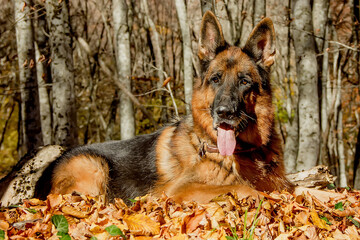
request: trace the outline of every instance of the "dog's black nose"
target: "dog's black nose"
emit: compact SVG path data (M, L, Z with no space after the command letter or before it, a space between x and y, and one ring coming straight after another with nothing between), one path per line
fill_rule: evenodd
M227 119L231 119L234 118L235 114L235 112L233 108L226 106L220 106L216 108L216 111L215 109L217 115L221 118Z

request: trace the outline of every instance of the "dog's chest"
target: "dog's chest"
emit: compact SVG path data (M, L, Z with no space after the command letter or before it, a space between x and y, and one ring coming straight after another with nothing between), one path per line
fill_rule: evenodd
M208 154L214 156L206 156L202 157L200 161L195 166L196 177L198 181L208 184L215 185L228 185L237 184L242 182L241 178L238 174L236 168L236 163L234 157L230 156L226 157L222 157L218 154Z

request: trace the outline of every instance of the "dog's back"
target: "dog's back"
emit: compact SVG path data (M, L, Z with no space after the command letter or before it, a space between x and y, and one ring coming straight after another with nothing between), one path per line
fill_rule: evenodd
M157 179L155 162L156 158L155 151L155 146L161 130L151 134L139 136L132 139L121 141L111 141L103 143L77 147L67 152L50 164L50 166L46 169L37 183L34 196L40 198L45 198L50 192L63 194L75 191L76 192L94 195L105 194L111 199L115 197L119 197L125 200L131 199L146 194ZM52 179L50 184L49 179Z

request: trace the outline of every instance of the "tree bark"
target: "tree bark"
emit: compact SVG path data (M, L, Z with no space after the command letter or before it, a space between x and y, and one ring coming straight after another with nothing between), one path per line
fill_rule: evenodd
M19 154L21 155L42 145L43 143L41 129L41 125L39 103L39 96L36 75L35 59L34 38L32 22L30 16L30 12L31 2L28 0L15 0L14 3L16 27L15 25L16 32L17 50L18 54L19 74L21 93L21 125L23 130L21 135L23 147L19 148L24 151Z
M360 128L359 128L355 150L354 163L354 188L356 189L360 189L360 137ZM354 0L353 3L353 20L355 21L359 21L360 17L360 1L358 0ZM355 75L356 79L359 79L360 73L360 53L358 52L356 57L357 63L356 65L357 71L355 71ZM360 24L358 24L354 26L354 31L356 39L356 43L359 44L360 42Z
M266 0L253 0L253 26L256 26L259 21L266 16Z
M51 74L46 60L49 56L44 55L48 50L48 39L44 32L46 29L46 13L45 9L38 9L38 11L36 14L36 18L33 23L34 23L35 43L36 68L38 85L40 114L41 120L42 136L44 145L48 145L52 144L52 128L51 107L50 98L47 83L49 83Z
M41 61L38 60L42 57L41 56L38 45L35 41L36 61L36 65L38 84L40 114L41 120L42 137L44 145L48 145L52 144L52 130L51 113L51 109L49 95L47 89L45 78L47 77L45 67Z
M235 44L234 43L234 37L232 33L232 29L231 22L229 14L229 11L227 11L226 3L223 1L216 1L215 4L215 12L218 19L222 28L223 34L226 41L231 45Z
M128 22L128 8L125 0L113 0L112 12L113 16L114 28L114 41L117 71L117 82L122 85L131 92L131 65L130 42L130 38ZM122 92L119 92L120 98L120 119L121 135L121 139L127 139L131 138L135 136L135 121L133 105L130 99L127 95Z
M190 114L191 110L191 102L193 86L193 72L192 55L191 38L190 31L187 19L187 13L185 4L184 0L175 0L176 8L182 35L183 55L184 87L185 96L186 110L187 114Z
M279 43L279 48L282 48L286 40L287 42L287 46L286 48L287 52L282 54L284 56L286 69L285 70L286 80L284 84L285 91L286 97L285 107L288 118L288 120L285 124L286 130L287 136L286 134L284 153L284 159L285 169L287 173L292 173L296 171L296 161L298 156L299 146L299 126L298 103L298 90L297 81L294 77L295 67L291 64L295 57L293 51L294 48L291 33L290 23L292 18L291 13L292 12L287 10L291 8L291 0L288 0L284 8L285 8L287 20L286 23L287 36L281 41L278 39L277 43Z
M151 17L149 12L147 0L142 0L142 4L144 9L146 19L150 29L151 42L154 50L155 59L159 80L156 87L161 88L165 79L164 74L164 66L162 52L161 50L160 37L159 33L157 31L156 26Z
M328 92L327 88L330 84L329 71L329 54L327 50L328 46L328 41L324 41L323 48L322 66L321 79L321 112L320 110L321 118L321 143L320 156L319 158L322 164L328 165L329 161L327 151L328 151L327 146L329 130L329 116L328 109L329 105L327 93ZM326 23L325 30L325 38L328 38L329 34L329 27Z
M354 188L356 189L360 189L360 154L360 126L358 132L357 136L357 140L355 148L354 165Z
M338 125L337 130L337 137L338 137L337 141L339 160L339 187L347 187L346 167L346 165L345 160L346 162L345 156L345 152L343 138L343 112L341 106L340 104L340 106L337 124Z
M53 125L54 143L67 147L77 145L78 141L77 137L76 114L76 107L73 66L72 48L72 44L69 21L68 1L66 0L61 1L55 0L46 0L45 4L47 15L47 19L50 37L51 61L52 89L53 95L52 99L53 115Z
M215 13L215 9L214 4L215 6L214 0L200 0L201 4L201 11L203 16L207 11L211 10L209 11L212 11L214 13Z
M228 0L227 4L225 6L227 13L230 25L231 34L232 38L232 44L237 45L238 45L240 41L241 27L241 23L239 18L241 18L241 13L239 7L239 0Z
M148 26L149 26L151 42L153 47L153 51L155 56L155 63L159 80L157 83L157 88L162 88L165 77L164 72L164 64L163 60L162 47L160 41L160 36L156 28L156 26L151 17L149 12L147 0L143 0L142 3L143 8L145 13L145 17L147 21ZM162 108L161 113L161 121L166 123L168 119L167 114L166 108ZM165 94L160 96L162 104L162 105L166 106L166 98Z
M320 52L324 49L323 47L325 34L326 26L327 21L328 17L329 1L323 0L314 0L313 3L312 12L313 26L315 38L316 45L318 50L318 52Z
M315 43L313 37L308 33L313 31L312 25L310 0L296 0L295 3L294 10L293 32L296 60L297 74L299 94L298 110L299 122L299 148L297 162L297 170L302 170L310 168L316 165L319 154L320 135L319 112L319 104L317 84L317 64L315 52Z

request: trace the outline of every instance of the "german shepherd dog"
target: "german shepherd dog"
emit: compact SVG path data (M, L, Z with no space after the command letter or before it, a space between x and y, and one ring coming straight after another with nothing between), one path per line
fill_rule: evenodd
M201 63L201 78L196 80L192 100L192 114L151 134L139 136L129 140L107 142L74 148L53 161L45 170L36 184L35 197L44 198L50 193L68 194L75 191L83 194L94 195L105 194L109 200L115 198L130 199L150 193L159 197L163 192L176 201L193 200L200 202L207 202L221 194L236 192L239 197L257 196L264 191L284 190L293 191L295 186L286 179L283 164L283 156L281 139L274 126L274 110L272 104L272 93L270 85L270 67L274 63L275 51L275 34L272 21L265 17L253 30L244 48L229 45L224 39L221 27L214 14L209 11L202 18L198 55Z

